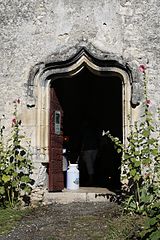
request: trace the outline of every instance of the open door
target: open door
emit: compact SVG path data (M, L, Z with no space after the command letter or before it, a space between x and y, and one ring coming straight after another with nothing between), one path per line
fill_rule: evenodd
M51 125L51 138L53 138L51 145L54 152L56 146L60 149L62 143L66 151L67 160L71 163L76 163L78 160L80 175L80 186L84 187L84 186L88 187L88 175L86 165L82 159L81 151L83 143L83 137L84 123L88 123L88 127L93 126L100 132L109 130L113 136L117 136L122 140L123 135L122 132L122 82L120 78L116 76L99 76L92 73L86 68L85 68L76 75L66 78L65 77L56 79L53 82L54 89L51 88L51 123L54 123L52 119L56 111L60 111L62 115L62 108L63 110L63 135L68 137L69 141L67 143L57 142L60 141L60 136L55 135L55 131L52 127L56 124ZM115 150L112 142L106 137L100 137L98 145L98 152L94 167L94 186L101 187L106 187L110 189L119 189L120 185L120 170L121 164L120 157ZM53 168L58 162L58 158L62 158L57 156L53 160ZM50 160L55 155L53 151ZM52 174L50 173L50 178Z
M50 142L49 151L49 191L61 191L64 187L64 180L62 168L62 162L63 158L62 154L63 140L62 121L63 117L63 112L54 88L54 86L53 85L50 89L50 125L49 144Z

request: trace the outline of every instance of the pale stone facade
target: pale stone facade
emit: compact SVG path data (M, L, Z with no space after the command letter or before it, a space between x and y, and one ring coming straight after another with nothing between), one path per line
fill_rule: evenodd
M48 162L48 128L49 96L48 87L49 81L43 85L46 77L44 71L47 63L62 61L66 60L77 54L80 49L85 48L96 57L102 59L115 60L119 63L129 68L132 74L131 79L123 72L121 74L126 82L125 97L126 110L124 118L126 118L128 113L132 112L133 119L138 117L138 107L133 109L130 105L130 95L132 95L132 101L136 104L142 100L141 91L141 78L138 72L138 66L141 64L147 64L148 68L149 84L149 96L153 103L153 108L159 104L160 99L159 94L160 88L159 75L160 53L159 49L160 35L160 4L159 0L146 0L142 1L134 0L72 0L68 1L62 0L36 0L32 1L20 0L22 1L14 0L12 1L4 0L0 2L0 19L1 33L0 41L1 45L0 52L0 67L1 65L0 78L1 95L0 100L0 114L6 116L3 120L5 125L10 123L12 116L12 103L14 99L20 98L21 104L19 114L22 121L23 127L31 141L35 171L35 178L40 185L46 181L45 170L41 163ZM82 55L79 60L89 65L93 65ZM77 61L75 66L71 66L68 70L77 69L80 63ZM123 126L123 130L127 132L127 119ZM97 66L90 66L94 69Z

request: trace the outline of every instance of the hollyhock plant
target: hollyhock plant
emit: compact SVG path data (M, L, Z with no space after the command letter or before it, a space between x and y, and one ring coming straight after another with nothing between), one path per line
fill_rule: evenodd
M151 104L151 100L147 99L146 102L147 105L150 105Z
M15 116L12 120L12 125L15 125L16 124L16 120Z
M18 99L20 98L16 99L12 102L14 103L14 108L15 110L13 114L14 116L12 120L12 126L16 125L17 123L18 125L17 112L17 108L19 103L20 105L20 99ZM21 122L20 123L21 125Z
M30 177L33 172L32 171L33 168L31 159L30 144L25 138L25 137L22 133L21 124L21 120L18 119L18 114L17 107L21 100L17 99L13 102L14 104L14 109L12 121L12 127L10 135L6 141L7 142L3 141L3 131L4 127L1 127L0 136L0 194L0 206L7 206L14 207L22 201L24 204L28 204L28 199L32 189L32 185L34 184L34 180Z
M151 100L150 99L146 99L145 102L145 104L148 108L151 104Z
M144 64L141 64L139 67L139 71L143 73L145 73L145 72L147 68Z
M17 100L16 98L13 102L14 104L18 104L16 103L20 104L20 99L18 98Z
M121 152L122 180L128 181L128 185L127 192L124 192L124 199L123 203L126 211L134 212L140 214L147 215L155 202L156 204L160 197L159 184L160 164L159 166L160 156L159 143L160 139L159 130L159 122L155 123L155 117L149 107L153 102L148 97L147 87L148 79L145 71L147 66L143 65L140 65L139 69L143 75L144 93L144 101L142 105L142 111L141 118L134 122L134 127L131 126L127 144L123 144L117 137L113 137L110 133L106 135L113 141L113 142L116 149L119 154Z

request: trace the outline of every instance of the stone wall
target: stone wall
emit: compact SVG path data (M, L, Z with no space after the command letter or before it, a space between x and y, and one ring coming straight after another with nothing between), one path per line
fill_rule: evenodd
M128 64L134 69L138 68L139 64L148 64L149 84L149 96L151 100L155 105L159 104L159 96L160 86L159 75L160 53L159 49L160 35L160 4L159 0L145 0L141 1L135 0L67 0L33 0L29 1L25 0L4 0L0 2L0 25L1 29L0 38L1 45L0 52L0 64L1 68L0 75L0 85L1 89L0 106L0 116L5 115L4 124L9 125L12 114L12 103L14 99L20 98L21 102L21 106L19 113L22 120L24 130L31 139L31 143L34 155L35 169L35 175L40 167L40 173L43 168L39 163L44 161L43 156L37 147L36 136L36 132L37 114L36 110L37 106L37 97L35 94L35 101L32 106L27 107L28 95L29 95L27 86L29 77L30 70L37 64L46 62L51 60L56 61L64 60L76 53L78 48L82 46L90 46L91 50L104 54L115 57Z

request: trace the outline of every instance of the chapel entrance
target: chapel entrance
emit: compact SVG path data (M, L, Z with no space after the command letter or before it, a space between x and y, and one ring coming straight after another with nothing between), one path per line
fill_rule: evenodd
M57 129L57 131L61 130L63 136L59 135L57 140L59 148L53 160L53 167L57 157L62 153L62 149L65 148L68 161L72 163L78 162L80 173L80 186L87 186L88 178L85 165L81 159L81 150L83 142L82 143L83 124L87 122L87 124L96 126L101 131L110 131L113 136L116 136L123 140L122 131L122 81L120 77L109 74L99 75L94 74L84 67L79 73L71 77L59 78L51 81L51 95L56 96L56 102L54 96L54 101L51 100L50 107L51 112L55 110L57 114L61 112L61 129ZM95 187L106 187L113 190L120 188L120 170L121 166L120 157L115 150L112 142L106 137L100 137L98 152L95 163L94 184ZM62 175L62 156L60 156L58 164L51 174L55 176L55 182L59 180L65 188L65 182ZM57 138L56 135L52 135L52 142ZM58 180L56 180L56 175L58 171ZM52 118L51 122L55 125ZM52 133L52 126L51 131Z

